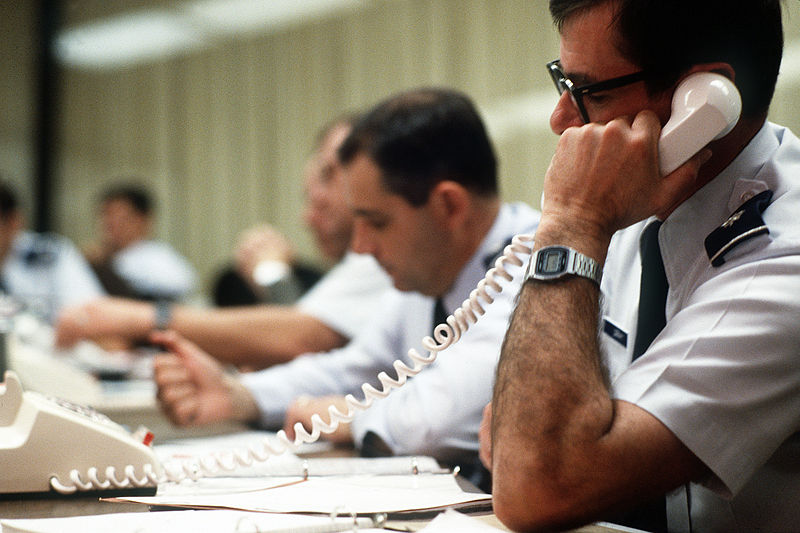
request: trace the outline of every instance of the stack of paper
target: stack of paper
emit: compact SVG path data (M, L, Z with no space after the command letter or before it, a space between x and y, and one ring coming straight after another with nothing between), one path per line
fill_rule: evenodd
M373 532L385 530L373 528L373 519L365 518L355 519L348 517L333 518L324 516L282 515L233 511L175 511L159 513L123 513L61 518L0 520L3 533L89 533L93 532L138 533L194 533L200 531L253 533L321 533L347 531Z
M381 526L373 517L407 517L411 514L437 512L445 509L486 510L491 508L491 496L482 492L464 490L456 476L429 457L349 458L305 458L292 452L273 456L267 460L231 470L221 469L212 475L204 465L234 464L235 454L247 456L247 450L257 450L263 440L275 437L261 432L250 432L233 436L195 439L156 446L156 453L168 472L178 466L196 466L207 475L197 480L183 479L159 484L157 495L150 497L109 498L105 501L145 504L151 509L173 509L165 512L111 514L54 519L29 519L1 520L2 532L59 533L113 531L117 533L163 531L174 533L189 531L284 532L371 531Z
M265 512L292 513L314 513L329 514L333 512L348 514L398 513L441 510L447 508L488 508L492 500L489 494L464 492L452 474L406 474L402 475L363 475L299 478L275 478L252 480L243 486L239 478L233 483L224 478L205 480L202 491L183 484L162 490L156 496L115 498L108 501L144 504L157 507L176 507L202 509L230 509Z

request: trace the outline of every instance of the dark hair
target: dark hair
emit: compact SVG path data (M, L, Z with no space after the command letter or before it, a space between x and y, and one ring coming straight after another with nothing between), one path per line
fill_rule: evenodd
M13 189L5 182L0 182L0 218L5 220L19 209L18 199Z
M101 198L101 202L104 203L114 200L120 200L128 202L138 213L144 216L149 216L152 212L154 208L154 203L149 193L141 186L129 184L118 185L106 191Z
M442 180L454 180L472 192L482 195L496 195L498 190L496 157L483 123L470 99L464 94L449 89L425 88L401 93L384 101L365 114L354 126L352 131L339 148L339 157L344 164L348 164L359 154L363 153L369 156L381 170L383 185L390 191L401 196L412 205L419 206L426 202L433 187Z
M744 0L733 2L729 0L550 0L550 11L554 22L560 30L567 19L575 13L610 2L616 5L615 25L621 42L616 43L618 51L648 74L646 81L649 92L659 92L671 87L692 65L714 62L728 62L736 73L735 82L742 96L742 116L752 117L767 112L773 95L783 52L783 35L780 0Z

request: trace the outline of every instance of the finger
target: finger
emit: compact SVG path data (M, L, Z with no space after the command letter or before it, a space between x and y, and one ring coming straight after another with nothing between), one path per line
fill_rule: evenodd
M176 357L189 368L201 368L201 362L212 361L211 357L206 355L199 347L176 332L171 329L166 331L155 331L150 334L150 341L163 347Z
M153 366L153 375L154 381L158 384L166 384L191 380L188 371L182 361L178 358L174 356L162 356L154 357Z
M163 331L157 330L150 333L149 337L149 341L153 343L161 346L170 352L175 353L184 346L184 343L190 343L173 330L169 330Z
M165 405L177 405L181 402L187 400L195 395L197 391L196 388L189 384L180 384L167 387L160 388L157 394L157 397L160 402Z
M182 385L189 385L194 386L194 381L189 373L185 369L179 368L172 368L168 369L165 369L154 375L154 381L159 390Z
M158 370L163 368L178 367L182 366L181 360L173 354L166 352L156 354L153 358L153 367L154 371L158 371Z
M294 440L296 436L296 434L294 430L294 424L289 420L291 419L287 418L284 425L283 429L287 436L290 440Z
M295 424L300 423L306 431L310 431L310 426L306 421L311 417L302 409L299 410L295 408L287 412L283 428L287 435L291 440L296 438Z

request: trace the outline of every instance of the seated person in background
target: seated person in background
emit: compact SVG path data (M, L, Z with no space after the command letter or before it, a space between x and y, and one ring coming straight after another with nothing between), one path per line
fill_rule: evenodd
M182 300L190 296L196 285L196 272L189 262L168 244L151 238L154 207L150 195L142 188L132 185L119 185L102 194L99 211L100 241L85 248L84 253L109 294L144 300Z
M223 306L261 303L291 303L318 281L321 276L320 271L295 259L293 249L287 239L270 226L265 225L245 231L240 238L235 254L236 264L234 269L223 272L215 284L214 297L216 305ZM305 199L304 222L312 231L317 247L328 262L334 264L342 260L348 249L352 232L352 216L346 205L339 183L335 151L339 144L325 141L326 133L336 125L353 123L354 116L346 116L338 119L322 130L317 139L317 149L306 165L304 189ZM280 272L289 273L277 282L268 285L264 282L275 278ZM337 134L346 132L344 127L329 139L341 141Z
M289 360L304 352L328 350L342 346L360 330L368 319L379 312L381 298L391 287L390 280L373 258L367 255L348 252L352 231L352 213L346 208L341 167L335 151L350 130L350 117L329 124L318 138L318 145L313 156L320 161L320 165L309 165L306 178L308 194L307 198L306 219L322 252L338 263L293 306L268 305L223 309L204 309L182 305L150 304L119 299L105 299L65 311L59 319L56 342L66 347L81 339L121 336L133 341L145 340L152 329L168 327L178 332L225 362L248 368L262 368Z
M156 356L154 364L159 401L167 414L178 425L196 425L234 418L278 430L293 400L302 395L361 394L360 387L365 381L380 387L376 375L383 370L395 375L392 361L405 358L410 347L424 354L420 339L432 333L433 326L444 321L446 311L461 306L515 234L533 232L539 213L524 204L503 204L499 198L494 151L478 113L467 96L446 89L421 89L404 92L381 103L357 122L339 150L345 169L348 201L355 218L353 250L372 254L390 275L396 287L372 321L363 323L360 334L346 347L330 352L304 355L287 364L235 378L224 373L214 359L173 332L155 333L152 339L173 353ZM444 350L430 368L425 369L399 390L356 416L352 426L341 426L337 439L354 441L364 454L425 454L464 468L477 467L478 433L482 410L491 393L493 371L522 274L521 267L509 267L509 273L516 273L516 286L501 280L506 288L456 344Z
M73 244L65 238L52 234L39 234L24 230L25 223L24 216L20 209L16 195L9 185L0 183L0 277L0 291L15 300L27 310L50 323L63 306L76 305L101 297L104 292L88 263Z
M532 278L524 284L502 351L490 415L492 430L481 434L492 464L494 511L514 531L561 530L603 518L651 531L776 532L799 531L800 516L800 140L788 129L765 122L783 54L780 0L634 0L550 0L550 9L562 37L559 71L551 70L562 92L549 123L561 138L545 179L543 212L534 248L556 245L573 248L606 268L601 283L573 274L550 280ZM664 178L659 173L659 133L670 115L675 86L691 74L713 71L733 81L742 95L742 115L734 129ZM588 88L640 71L639 81L593 94ZM647 277L661 270L662 300L648 300ZM645 335L646 316L656 325Z
M221 307L247 305L252 305L257 303L292 304L322 277L322 272L317 268L304 264L297 258L293 247L286 237L275 228L267 224L263 224L244 231L240 237L235 250L235 265L222 271L217 278L213 290L214 304Z

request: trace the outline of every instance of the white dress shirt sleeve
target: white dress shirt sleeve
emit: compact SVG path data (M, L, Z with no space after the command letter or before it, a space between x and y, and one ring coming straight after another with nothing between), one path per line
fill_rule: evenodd
M60 309L66 306L78 305L103 296L105 292L89 264L79 250L67 240L60 240L59 252L54 273L56 280L56 288L54 296L58 302L57 308Z
M355 338L364 325L380 312L381 300L385 292L392 290L391 280L371 256L350 252L306 293L298 301L297 306L305 313L318 319L334 330L351 339Z
M277 428L283 425L286 409L295 398L302 395L317 396L354 394L357 398L362 399L361 383L369 383L376 387L380 385L376 375L383 370L390 371L394 360L403 356L408 347L403 347L402 335L397 326L404 311L402 304L403 295L395 290L385 293L383 311L365 326L359 336L343 348L322 353L305 354L288 363L257 372L242 375L242 382L252 394L260 411L262 424L266 427Z

